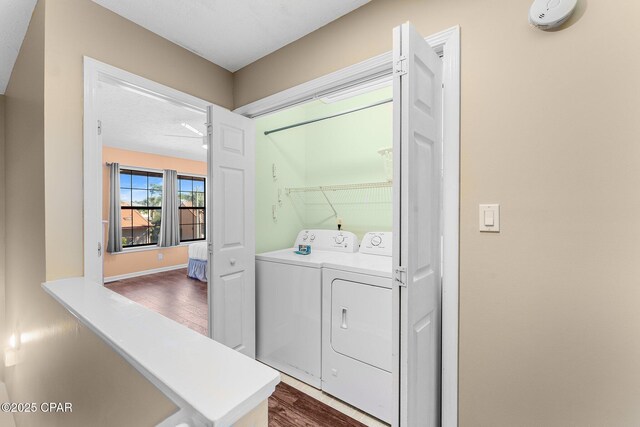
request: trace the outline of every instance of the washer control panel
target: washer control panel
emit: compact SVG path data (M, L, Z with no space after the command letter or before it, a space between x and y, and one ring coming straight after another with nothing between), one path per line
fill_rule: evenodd
M369 232L365 234L360 247L360 253L387 256L392 256L393 241L391 232Z
M358 239L356 235L348 231L328 230L321 230L312 229L308 230L302 230L298 235L294 247L295 249L300 245L311 245L312 254L314 250L326 250L353 253L358 251L359 245Z

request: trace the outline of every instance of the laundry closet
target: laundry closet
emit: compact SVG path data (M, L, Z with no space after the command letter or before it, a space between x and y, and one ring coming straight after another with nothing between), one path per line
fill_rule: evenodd
M342 91L256 119L256 359L390 424L393 410L392 349L392 248L393 109L391 79L385 78Z
M391 231L392 223L391 181L392 175L392 91L390 78L358 89L364 93L338 93L256 119L256 254L291 246L299 231L306 228L337 229L337 220L342 219L343 229L353 232L361 239L367 231ZM344 187L338 190L317 191L317 187L334 187Z

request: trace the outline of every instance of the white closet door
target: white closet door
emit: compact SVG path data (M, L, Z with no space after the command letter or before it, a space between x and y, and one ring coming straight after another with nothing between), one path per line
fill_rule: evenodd
M209 106L207 129L209 164L208 202L207 207L208 214L209 272L209 329L212 338L251 357L255 357L255 224L254 217L255 185L255 128L252 120L217 106Z
M438 426L440 422L441 334L441 208L442 170L442 61L420 34L408 23L394 29L394 170L394 266L396 273L394 290L396 346L395 385L400 397L397 412L400 427Z

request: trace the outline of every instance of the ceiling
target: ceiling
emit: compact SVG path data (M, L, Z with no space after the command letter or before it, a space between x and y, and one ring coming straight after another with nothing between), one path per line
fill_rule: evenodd
M37 0L0 0L0 94L4 94L14 65L24 38Z
M92 0L104 7L228 70L233 72L321 27L369 2L371 0L232 0ZM37 0L0 0L0 94L4 94L19 51L25 36Z
M182 126L181 123L187 123L201 132L205 133L206 114L146 93L100 81L98 92L103 145L129 150L200 161L206 161L207 150L202 147L204 140L192 131Z
M233 72L327 24L369 2L370 0L221 0L92 0L108 9L228 70Z

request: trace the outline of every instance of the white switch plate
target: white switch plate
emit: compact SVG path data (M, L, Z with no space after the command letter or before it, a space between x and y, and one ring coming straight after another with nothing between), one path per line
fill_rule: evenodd
M500 232L500 211L499 204L480 204L479 207L479 230L482 232Z

